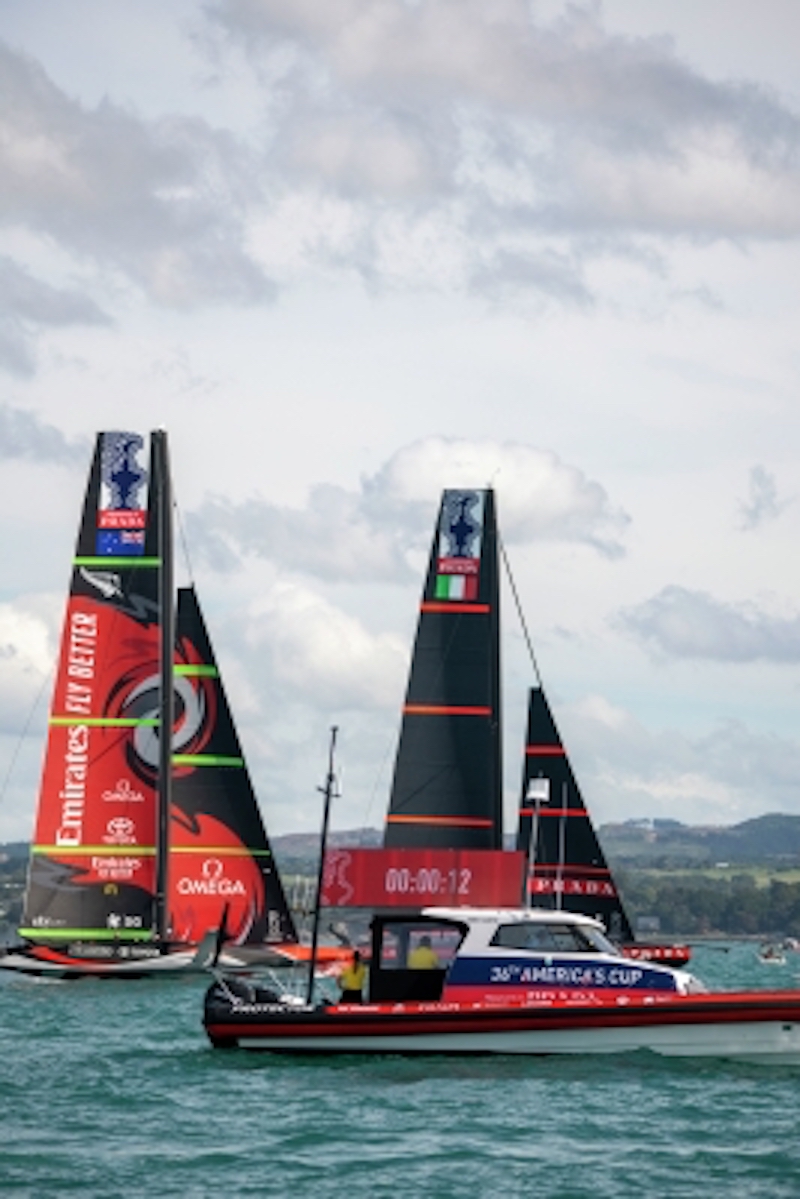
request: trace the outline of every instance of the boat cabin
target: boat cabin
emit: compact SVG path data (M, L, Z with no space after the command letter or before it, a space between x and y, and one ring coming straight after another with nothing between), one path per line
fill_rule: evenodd
M373 919L369 992L371 1003L481 999L501 994L510 1001L529 1000L534 992L561 990L665 991L690 990L695 980L680 971L625 959L606 937L600 922L575 913L538 909L504 909L430 908L419 911L376 915Z

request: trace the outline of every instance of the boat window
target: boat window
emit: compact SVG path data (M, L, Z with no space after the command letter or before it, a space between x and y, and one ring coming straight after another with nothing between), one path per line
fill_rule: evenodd
M453 959L464 934L461 928L449 924L437 925L432 923L416 924L403 922L384 926L380 946L380 969L448 968Z
M577 926L557 924L545 924L530 922L521 922L513 924L500 925L489 943L494 946L531 951L541 953L574 952L598 952L598 948L586 934L589 930L585 930Z

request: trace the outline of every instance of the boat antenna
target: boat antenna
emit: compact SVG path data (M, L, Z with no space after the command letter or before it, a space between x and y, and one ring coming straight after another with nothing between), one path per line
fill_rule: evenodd
M508 578L530 659L538 686L542 689L542 680L522 607L507 553L498 529L497 538L503 563Z
M325 797L320 845L318 874L312 933L312 938L306 1001L307 1005L311 1006L312 1000L318 941L321 903L331 799L334 791L335 779L333 764L338 727L332 725L330 741L328 770L324 787L317 788Z

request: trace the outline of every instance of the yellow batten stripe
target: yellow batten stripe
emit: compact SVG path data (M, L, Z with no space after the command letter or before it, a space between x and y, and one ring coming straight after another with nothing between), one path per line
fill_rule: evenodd
M111 846L107 845L97 846L91 845L71 846L39 844L31 845L31 853L76 856L86 855L119 857L124 855L155 856L157 851L155 846L127 845L121 845Z
M247 847L236 847L226 846L222 847L210 846L182 846L174 845L170 847L170 854L198 854L222 856L245 857L255 856L272 857L271 851L263 849L251 849Z
M174 666L174 676L197 677L219 677L219 671L215 666L202 664L183 664Z

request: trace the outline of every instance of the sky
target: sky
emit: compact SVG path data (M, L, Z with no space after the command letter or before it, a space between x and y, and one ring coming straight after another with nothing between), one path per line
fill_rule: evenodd
M646 816L725 825L777 810L800 815L800 506L798 500L800 342L795 328L800 280L800 9L793 0L597 0L136 0L0 0L0 841L30 837L66 589L93 439L98 429L168 429L183 546L178 581L195 580L270 833L317 829L330 726L340 727L336 829L383 824L424 567L442 488L494 485L503 535L546 692L588 805L598 824ZM531 665L509 593L502 598L506 830L513 831Z

